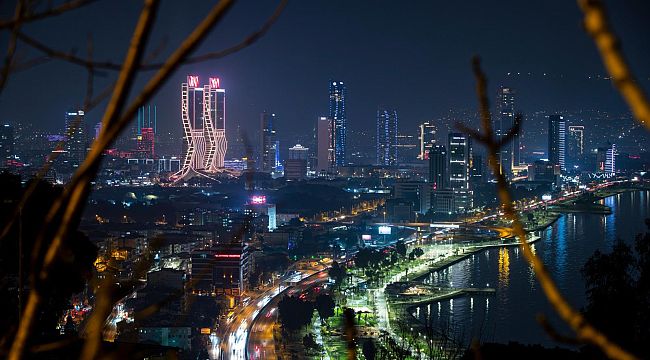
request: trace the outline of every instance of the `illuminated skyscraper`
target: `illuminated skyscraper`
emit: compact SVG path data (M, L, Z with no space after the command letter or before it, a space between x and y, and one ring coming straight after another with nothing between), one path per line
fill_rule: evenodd
M579 168L583 161L584 153L585 140L584 135L585 127L581 125L572 125L568 127L567 140L566 148L567 150L566 156L567 168Z
M418 159L423 160L428 159L428 155L431 149L435 146L436 142L436 138L437 128L432 122L427 121L419 125L419 133L418 137L419 143L419 150Z
M3 124L0 128L0 166L5 166L7 160L11 159L15 154L15 142L14 129L12 125L8 124Z
M345 106L346 88L343 82L339 81L331 81L329 87L329 118L333 120L333 123L335 166L342 166L346 165L347 161L346 143L347 121Z
M66 139L65 150L66 150L69 163L73 168L77 168L84 161L88 144L87 130L85 120L85 114L83 110L79 110L75 111L70 111L66 112L65 121Z
M317 173L324 172L331 172L335 164L334 159L335 156L334 151L334 123L332 119L325 117L319 117L317 124L317 165L316 167Z
M225 154L227 149L227 143L225 135L225 90L221 88L219 78L210 78L208 84L200 87L198 76L188 76L187 83L182 83L181 102L182 120L186 147L182 169L175 176L175 181L191 178L198 175L210 178L209 174L213 174L223 171Z
M264 172L273 172L276 168L276 153L278 152L277 145L277 139L275 127L276 125L276 114L265 111L260 114L260 122L259 165L259 169Z
M505 137L514 124L515 114L515 104L516 94L513 88L506 87L500 87L497 97L497 112L494 118L493 128L495 132L498 141ZM501 172L510 177L512 174L513 167L520 165L520 143L519 134L516 134L509 143L502 147L498 155Z
M449 187L453 189L469 189L469 173L470 151L469 139L467 135L460 133L450 133L448 136L449 164Z
M376 160L378 165L393 166L397 164L397 126L398 120L397 115L397 111L393 109L391 110L380 107L377 111L377 118L376 126L377 130L376 135Z
M447 188L448 182L448 169L447 152L444 146L440 145L436 145L430 149L429 156L429 181L432 185L434 191Z
M137 139L137 150L140 156L147 159L151 159L155 158L155 134L153 128L144 128L144 127L140 129L140 134Z
M548 156L549 162L553 165L559 165L562 172L566 171L566 165L565 161L566 157L566 122L562 115L549 115L548 138Z

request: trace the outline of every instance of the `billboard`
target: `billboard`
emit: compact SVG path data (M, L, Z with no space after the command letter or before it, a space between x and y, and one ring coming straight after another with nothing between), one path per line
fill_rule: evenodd
M362 236L361 237L363 241L370 241L372 238L370 234L362 234Z
M382 235L390 235L392 231L392 228L389 226L379 226L378 231L379 234Z

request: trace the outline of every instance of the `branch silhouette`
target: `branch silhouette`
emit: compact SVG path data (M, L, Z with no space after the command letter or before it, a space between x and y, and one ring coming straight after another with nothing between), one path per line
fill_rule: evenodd
M19 20L15 18L8 20L0 20L0 29L14 27L18 23L26 23L35 21L63 14L69 11L77 9L95 2L98 0L72 0L74 1L69 1L55 7L50 8L41 12L23 15Z
M578 0L578 4L584 15L583 23L586 31L591 36L599 51L604 64L605 68L611 77L613 83L630 108L636 119L645 126L647 130L650 130L650 103L646 95L636 80L623 54L619 40L614 33L609 23L604 5L601 0Z
M282 0L272 14L259 29L251 33L238 43L225 49L196 56L185 59L182 65L193 64L211 60L219 59L237 52L253 44L266 34L279 17L288 3L288 0ZM17 39L51 58L62 60L78 66L89 68L117 71L121 69L122 65L118 63L107 61L93 61L76 56L73 52L66 52L54 49L26 34L22 32L17 32ZM152 63L139 65L139 70L144 71L158 70L164 67L165 63Z
M472 64L476 82L476 87L479 104L481 123L484 133L479 135L475 138L488 149L488 164L497 180L497 186L498 196L506 218L512 221L512 231L518 237L524 256L530 264L548 300L558 314L571 328L576 334L579 341L591 344L597 347L610 358L624 360L636 359L636 357L609 340L606 336L589 324L579 311L574 310L561 293L540 258L533 253L526 239L527 235L515 209L506 179L500 168L497 155L504 142L496 140L492 132L487 93L487 79L481 68L479 58L475 57ZM515 124L508 134L512 134L514 128L518 128L521 121L521 115L517 114Z

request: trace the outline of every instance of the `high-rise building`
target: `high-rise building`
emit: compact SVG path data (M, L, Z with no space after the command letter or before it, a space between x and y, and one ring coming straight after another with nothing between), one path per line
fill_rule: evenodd
M473 193L470 189L469 175L472 158L471 150L472 148L470 139L466 134L460 133L448 133L448 159L449 187L452 191L453 199L452 213L461 213L471 209L473 202Z
M472 153L470 168L470 182L474 184L481 183L485 181L485 172L486 170L483 156L479 154Z
M436 145L429 151L429 181L432 185L432 190L439 190L447 188L448 184L448 170L447 151L443 145Z
M562 115L549 115L548 136L548 156L549 162L553 165L559 165L562 172L566 171L566 123Z
M397 164L397 126L398 120L397 115L397 111L393 109L388 109L381 107L377 111L377 119L376 126L377 130L376 135L376 165L393 166Z
M584 135L585 127L582 125L572 125L568 127L568 132L566 148L567 150L566 156L567 168L574 168L579 167L583 159L585 154L584 150L585 146L585 139Z
M336 166L343 166L347 164L347 136L347 119L345 107L346 103L346 87L342 81L331 81L329 87L329 117L333 122L334 144L334 160Z
M74 168L79 167L85 158L88 145L87 130L85 120L85 114L83 110L71 111L66 112L65 118L66 140L65 149L67 152L67 157L70 165Z
M323 117L319 117L317 123L317 165L316 167L317 173L324 172L331 172L335 164L335 148L334 144L335 140L334 133L334 122L331 118Z
M289 149L289 159L296 159L303 160L307 161L309 153L309 148L305 147L300 144L296 144L296 145L290 148Z
M3 124L0 128L0 166L5 166L8 160L15 156L15 143L14 128L9 124Z
M449 163L448 167L449 177L449 187L453 189L469 189L469 165L471 156L470 155L470 140L468 136L462 133L449 133L448 138L448 155Z
M300 180L306 178L307 168L307 164L309 153L309 149L299 144L297 144L289 149L289 158L285 161L284 172L285 178L289 180Z
M515 116L515 105L516 93L513 88L505 87L500 87L497 97L497 113L494 119L493 129L494 129L497 141L503 139L508 133L514 124ZM509 178L512 174L513 168L520 165L520 143L519 134L516 134L512 140L507 145L503 146L498 154L498 159L500 166L501 172Z
M415 135L407 134L397 134L397 153L398 163L414 162L414 160L419 158L419 141Z
M276 152L280 152L276 147L277 137L275 128L276 124L276 114L265 111L260 114L260 128L259 159L259 169L263 172L273 172L276 168Z
M134 128L132 131L134 132L133 136L135 141L135 147L133 148L139 158L155 158L154 149L156 140L157 128L157 106L146 105L148 106L142 106L138 111L137 120Z
M597 171L599 172L612 173L616 172L616 158L617 152L615 144L608 144L608 147L602 147L597 149L597 155L596 153L597 161Z
M150 159L155 158L155 137L154 128L148 128L144 127L140 129L140 134L137 138L137 151L139 156L143 158Z
M209 83L200 87L199 76L187 76L187 82L181 85L181 99L182 121L184 131L185 151L182 169L174 176L174 180L188 179L197 176L201 176L210 178L210 174L221 172L224 168L224 159L227 148L227 141L225 135L225 90L221 88L219 78L209 78Z
M419 133L418 137L419 143L419 150L418 159L423 160L427 160L430 150L434 147L436 143L436 139L437 127L431 122L427 121L419 125Z

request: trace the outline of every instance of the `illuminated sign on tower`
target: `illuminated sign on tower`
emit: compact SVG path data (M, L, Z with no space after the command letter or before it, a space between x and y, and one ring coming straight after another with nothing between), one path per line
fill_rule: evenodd
M198 76L187 76L187 82L182 84L181 95L181 111L185 142L186 146L182 168L173 178L176 182L198 176L210 178L212 174L224 172L224 159L227 148L227 142L225 132L225 90L220 87L220 79L215 77L209 78L208 84L201 86Z

